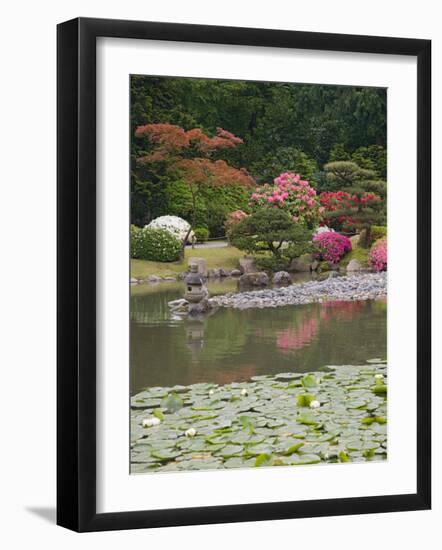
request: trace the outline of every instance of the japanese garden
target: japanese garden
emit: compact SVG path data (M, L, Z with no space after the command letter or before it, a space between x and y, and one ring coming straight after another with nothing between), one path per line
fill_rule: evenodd
M378 461L387 459L387 102L385 89L271 82L232 81L135 75L131 77L130 138L131 142L130 311L131 473L168 472Z

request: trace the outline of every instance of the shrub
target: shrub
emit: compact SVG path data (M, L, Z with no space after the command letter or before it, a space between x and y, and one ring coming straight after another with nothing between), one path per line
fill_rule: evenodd
M230 232L230 241L232 245L251 254L270 253L278 259L297 257L311 249L311 231L307 230L304 225L294 222L292 217L288 213L281 210L264 208L244 218L238 223L233 226Z
M331 262L335 264L339 262L344 255L352 250L352 245L349 238L336 232L323 232L314 236L313 240L317 249L315 256L317 259Z
M291 258L284 256L259 256L255 257L255 264L259 270L274 272L283 270L287 270L290 266Z
M385 226L381 226L373 225L371 228L371 235L372 241L376 241L387 236L387 227Z
M175 236L167 230L163 229L154 229L147 227L141 229L131 225L131 255L133 258L153 261L166 262L172 262L179 259L182 248L182 244L179 238Z
M369 255L369 265L376 271L383 271L387 270L387 242L386 237L382 239L378 240L372 245Z
M228 236L233 227L249 215L244 212L245 211L240 210L236 210L234 211L229 213L226 218L225 223L226 232Z
M182 241L184 240L190 228L190 224L185 220L177 216L164 215L166 216L161 216L155 219L146 226L146 228L153 229L162 229L166 230L174 236ZM190 242L193 235L191 231L188 238Z
M207 241L210 235L209 230L205 227L198 227L194 229L194 234L196 238L197 242L202 243Z
M302 180L298 174L285 172L274 180L274 185L265 184L257 187L251 196L251 206L254 210L258 209L269 208L282 210L290 214L294 221L301 223L310 228L315 227L321 221L324 208L320 205L314 188L310 186L308 181Z

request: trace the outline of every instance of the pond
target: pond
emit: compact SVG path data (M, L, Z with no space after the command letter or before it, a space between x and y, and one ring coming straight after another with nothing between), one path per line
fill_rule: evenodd
M133 286L131 292L131 395L147 387L185 385L208 382L221 385L245 381L259 375L273 375L283 372L311 372L320 370L327 365L363 365L368 358L386 358L386 322L387 306L385 301L328 302L275 308L239 310L221 308L203 321L171 319L167 302L182 297L184 287L183 282ZM209 284L210 295L236 291L236 280L227 279ZM305 280L309 275L297 277Z

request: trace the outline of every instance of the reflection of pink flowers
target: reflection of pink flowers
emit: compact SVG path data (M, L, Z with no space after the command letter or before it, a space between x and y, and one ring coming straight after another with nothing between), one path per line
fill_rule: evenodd
M279 351L283 353L288 353L291 351L301 349L310 343L316 336L318 332L318 325L316 317L313 317L302 322L300 326L286 329L282 331L278 331L276 345Z

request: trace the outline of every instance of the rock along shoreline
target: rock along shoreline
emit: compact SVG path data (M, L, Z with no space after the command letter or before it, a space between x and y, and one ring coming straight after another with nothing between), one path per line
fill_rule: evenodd
M280 307L290 305L299 305L317 302L334 301L348 301L384 299L387 295L387 272L371 273L329 278L322 281L311 281L280 288L270 288L215 296L209 299L210 306L227 307L239 309L275 307Z

